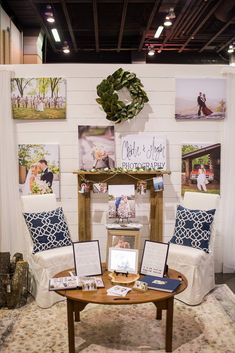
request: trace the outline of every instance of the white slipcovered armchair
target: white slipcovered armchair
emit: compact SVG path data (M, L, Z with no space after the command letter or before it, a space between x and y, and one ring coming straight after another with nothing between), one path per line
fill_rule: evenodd
M25 234L27 250L26 259L29 263L30 273L32 277L31 286L31 292L39 306L43 308L47 308L51 306L55 303L64 299L64 298L53 291L48 291L49 279L57 273L66 269L74 268L74 262L72 245L42 251L32 254L33 246L30 234L25 223ZM35 213L51 211L57 208L56 198L55 194L46 194L42 195L27 195L21 197L22 203L23 213Z
M190 305L196 305L200 304L207 293L215 287L214 258L215 218L211 227L211 234L209 246L209 254L202 250L187 246L170 243L167 263L169 267L182 273L187 278L188 286L186 290L176 296L176 298ZM186 208L193 210L206 210L217 209L218 205L219 196L214 194L195 192L186 192L182 204Z

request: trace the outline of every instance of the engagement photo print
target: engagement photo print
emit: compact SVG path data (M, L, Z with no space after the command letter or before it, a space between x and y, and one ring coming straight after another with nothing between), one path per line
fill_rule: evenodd
M99 169L103 169L107 168L110 169L115 168L115 149L114 126L78 126L79 150L79 168L84 170Z
M39 194L55 193L57 199L61 198L60 197L60 178L59 155L59 145L55 144L48 145L42 144L19 144L18 147L19 175L19 190L22 195Z
M184 144L182 147L182 196L187 191L203 192L216 194L220 194L220 165L221 145L219 144L207 145L209 144Z
M60 78L52 78L15 78L11 79L11 98L13 117L15 119L31 120L48 119L66 119L66 83L64 79Z
M226 79L209 79L176 79L176 89L175 112L175 118L178 120L221 120L225 118L226 108Z
M108 204L108 214L109 218L117 218L122 219L135 218L135 189L134 185L109 185L108 188L109 199Z

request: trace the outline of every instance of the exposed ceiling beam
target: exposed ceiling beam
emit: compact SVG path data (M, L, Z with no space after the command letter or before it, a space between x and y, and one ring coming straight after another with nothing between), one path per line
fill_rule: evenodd
M192 39L199 31L205 23L215 11L217 8L224 0L220 0L216 2L216 3L204 18L202 22L198 25L197 29L192 33L182 47L180 48L179 53L181 53Z
M73 47L76 53L78 50L77 45L73 30L70 18L67 7L66 2L66 0L61 0L61 3L66 20L70 35L72 41Z
M157 12L162 2L162 0L156 0L152 10L149 17L148 22L145 29L144 29L139 45L139 49L137 50L141 51L142 50L146 35L149 30L149 29L151 25L156 12Z
M120 28L118 42L118 46L117 50L118 52L120 51L123 35L125 23L127 10L128 2L128 0L124 0L122 12L122 15Z
M43 29L47 37L54 52L58 52L58 51L55 46L54 41L51 34L48 30L41 16L40 12L39 12L37 7L33 0L29 0L29 4L31 5L35 12L36 16L37 16L41 26Z
M98 15L97 4L97 0L93 0L92 2L93 6L93 16L94 22L95 38L95 42L96 52L99 52L99 37L98 20Z
M200 53L204 51L208 46L211 43L221 34L224 30L234 22L235 18L233 18L233 19L227 22L213 37L199 50Z

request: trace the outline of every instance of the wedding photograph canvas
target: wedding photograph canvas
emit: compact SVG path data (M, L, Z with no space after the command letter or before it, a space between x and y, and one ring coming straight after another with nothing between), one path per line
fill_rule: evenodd
M19 190L21 195L40 194L55 193L57 199L60 199L60 177L59 154L59 144L19 144L18 147L19 178Z
M175 110L175 116L176 120L221 120L225 118L226 110L226 79L222 79L200 78L201 79L193 78L177 78L176 81Z
M220 194L220 168L221 150L221 146L219 143L215 144L204 144L200 143L196 144L187 144L185 143L182 147L182 171L181 176L182 190L182 196L187 191L203 192L216 194Z
M96 169L103 169L107 168L110 169L115 168L116 164L115 159L115 147L114 126L99 126L79 125L78 128L79 152L79 169L87 170Z
M133 185L109 185L108 188L108 194L109 198L108 205L108 214L109 218L117 218L122 219L135 218L135 186Z
M66 80L60 77L43 77L41 78L15 78L11 79L11 99L13 119L31 120L54 119L66 119Z

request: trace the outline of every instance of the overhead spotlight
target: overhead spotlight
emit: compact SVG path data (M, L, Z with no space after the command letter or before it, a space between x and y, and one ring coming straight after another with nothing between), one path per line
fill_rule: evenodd
M70 53L70 49L68 44L66 40L64 43L64 45L62 49L65 54L66 54Z
M170 27L172 24L172 22L168 16L167 15L164 22L164 26L166 27Z
M166 27L167 27L171 26L173 22L172 23L173 18L174 20L176 16L174 12L174 8L170 8L168 13L165 18L164 25Z
M149 45L148 50L148 55L150 56L154 56L155 55L155 51L153 46L151 45Z
M176 16L174 12L174 8L170 8L169 10L169 14L168 15L170 19L175 19Z
M235 49L234 45L232 44L230 45L229 46L229 47L227 51L229 54L233 53Z
M46 7L46 11L45 14L47 22L52 23L56 22L55 21L52 10L51 5L47 5Z
M47 22L52 23L56 22L55 21L54 17L47 17Z

